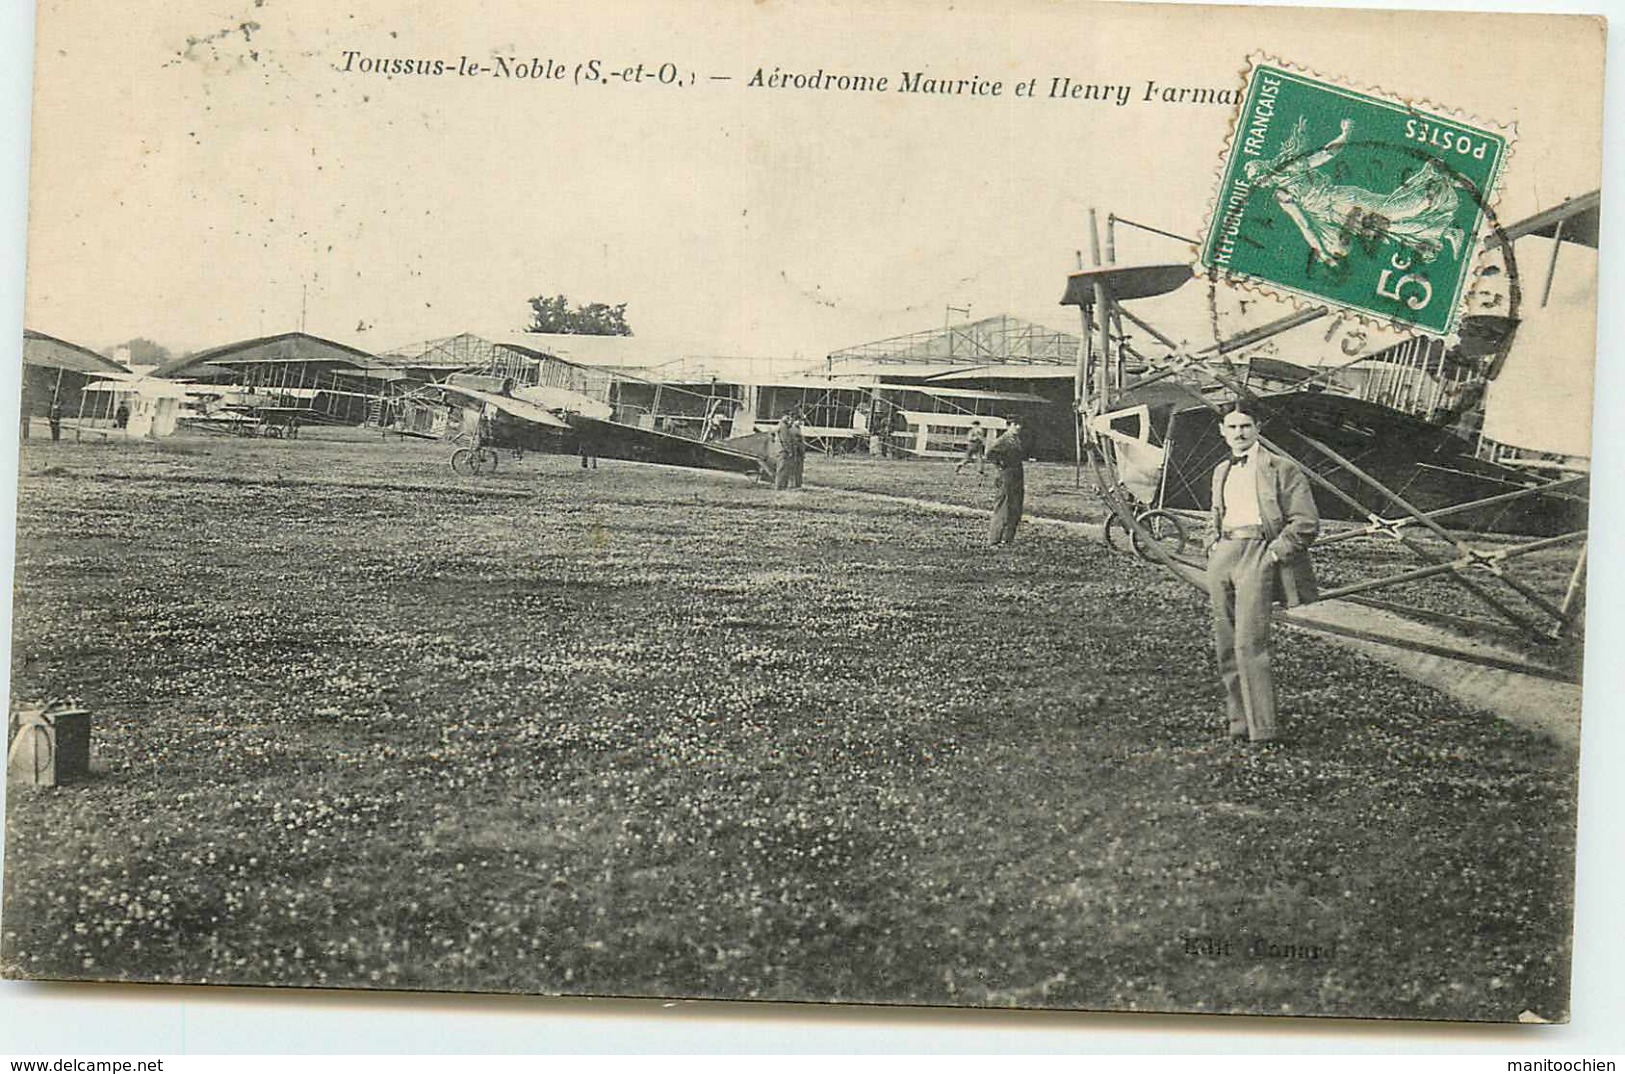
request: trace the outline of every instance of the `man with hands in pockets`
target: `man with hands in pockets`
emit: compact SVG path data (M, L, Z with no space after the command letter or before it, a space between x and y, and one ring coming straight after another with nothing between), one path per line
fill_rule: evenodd
M1247 402L1235 403L1222 418L1221 431L1231 455L1214 470L1212 481L1212 512L1216 538L1209 550L1208 583L1219 672L1224 687L1230 737L1260 743L1275 741L1279 732L1270 651L1271 608L1278 596L1289 607L1316 600L1318 591L1307 551L1319 532L1320 521L1309 480L1297 463L1270 452L1259 441L1259 417Z

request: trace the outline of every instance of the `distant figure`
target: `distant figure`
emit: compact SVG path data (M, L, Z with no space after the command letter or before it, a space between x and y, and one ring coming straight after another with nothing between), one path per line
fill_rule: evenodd
M986 432L979 421L972 421L967 436L967 442L964 456L956 467L955 474L961 473L965 467L974 461L977 465L979 474L985 474Z
M725 439L728 425L728 418L724 413L722 407L717 407L711 414L708 420L706 434L706 441L719 441Z
M884 458L891 456L891 413L889 408L882 404L877 403L873 408L870 427L871 435L871 454Z
M598 457L592 436L584 431L579 431L576 436L581 469L597 470Z
M116 409L114 417L116 430L124 430L127 428L130 416L130 409L126 403L121 402Z
M901 408L893 406L890 417L891 449L894 457L903 458L908 457L908 452L902 447L908 432L908 420Z
M1024 466L1025 446L1021 438L1021 423L1011 419L1005 431L986 451L987 458L997 467L994 508L990 524L990 544L995 546L1012 544L1024 509Z
M808 452L808 447L804 432L806 423L804 416L798 410L792 418L792 426L795 433L791 466L790 487L800 489L802 485L804 473L805 459Z
M299 415L296 413L290 416L287 425L287 438L292 439L298 439L301 423Z
M804 443L800 430L791 412L786 412L781 418L770 437L769 454L774 463L775 490L782 490L797 486L792 485Z
M52 442L60 440L62 421L62 410L59 402L53 401L48 414L48 420Z
M789 416L786 412L768 433L766 445L768 467L776 489L784 488L787 478L783 448L784 437L781 437L781 431L789 422Z

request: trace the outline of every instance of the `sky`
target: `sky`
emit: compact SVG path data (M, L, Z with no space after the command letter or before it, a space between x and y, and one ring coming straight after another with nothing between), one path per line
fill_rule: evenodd
M48 0L39 9L27 307L28 326L97 348L139 335L183 351L299 328L374 351L465 331L500 333L525 327L531 295L564 293L576 302L626 303L633 330L689 353L819 358L831 350L1002 312L1074 330L1078 311L1057 305L1068 273L1089 257L1091 208L1194 237L1203 227L1232 108L1144 101L1146 87L1237 88L1249 54L1259 51L1519 128L1500 209L1507 220L1598 186L1600 81L1601 36L1593 22L1547 22L1535 36L1513 17L1442 21L1395 13L1365 16L1102 6L882 3L859 13L831 4L620 3L599 10L560 3L460 3L455 17L414 3L211 0L87 5ZM497 58L565 69L564 80L362 73L369 60L490 64ZM750 86L755 71L887 76L884 94ZM1212 341L1205 295L1191 289L1155 309L1158 326L1180 340ZM903 72L1004 84L1000 97L896 92ZM1184 243L1122 229L1119 261L1190 260ZM1055 79L1128 90L1129 104L1048 96ZM605 71L642 67L654 78L576 82L577 64ZM1034 78L1038 100L1013 95ZM661 85L661 64L682 84Z

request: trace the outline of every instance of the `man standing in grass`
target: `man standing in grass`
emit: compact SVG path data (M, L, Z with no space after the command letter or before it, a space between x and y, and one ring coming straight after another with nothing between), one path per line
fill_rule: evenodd
M787 474L784 487L795 489L801 488L807 447L805 436L805 419L799 410L792 410L787 416L788 423L787 436L781 445L784 466Z
M798 410L793 413L792 424L794 431L794 445L793 466L791 478L791 487L798 489L802 488L806 457L808 453L808 445L805 431L807 422L804 414Z
M1012 544L1024 509L1024 459L1026 452L1021 436L1021 423L1012 418L1003 434L987 449L986 456L997 467L994 508L990 525L990 544L995 546Z
M1308 478L1295 462L1271 453L1260 444L1257 415L1244 402L1235 404L1220 422L1231 455L1215 469L1212 481L1212 514L1216 537L1209 550L1208 581L1218 667L1225 692L1230 737L1260 743L1275 740L1279 731L1269 648L1272 607L1278 591L1289 607L1316 600L1318 593L1308 550L1318 533L1320 520Z
M986 443L986 433L979 420L973 420L968 431L964 457L956 467L955 474L961 473L966 466L973 462L977 464L979 474L985 473Z
M775 489L782 490L799 486L797 470L804 450L804 443L799 426L796 422L794 412L787 411L782 416L770 437L770 456L774 463Z

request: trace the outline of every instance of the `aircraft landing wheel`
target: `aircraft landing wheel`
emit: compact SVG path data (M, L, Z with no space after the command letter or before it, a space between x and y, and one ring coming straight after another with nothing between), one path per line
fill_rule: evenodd
M498 468L498 455L493 449L486 447L480 447L473 451L471 460L472 472L477 475L492 473Z
M1155 509L1138 516L1137 520L1142 530L1149 534L1150 538L1166 552L1176 556L1184 552L1188 542L1188 538L1183 521L1177 515L1165 510ZM1146 545L1146 538L1138 531L1132 535L1133 550L1141 559L1156 562Z
M473 462L474 453L468 448L459 448L454 451L451 457L451 467L454 472L461 475L471 475L475 473Z

